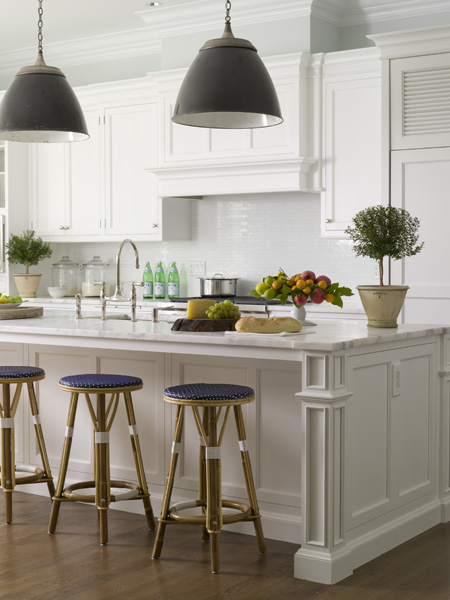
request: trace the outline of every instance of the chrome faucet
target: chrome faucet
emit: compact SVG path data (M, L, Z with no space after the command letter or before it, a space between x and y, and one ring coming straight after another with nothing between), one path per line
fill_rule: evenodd
M116 301L120 302L129 301L132 299L130 297L126 297L122 294L120 276L120 260L121 252L123 247L127 242L131 244L134 250L136 259L136 269L140 268L139 267L139 258L138 251L134 242L130 239L124 239L121 243L117 252L116 259L116 285L114 295L106 299L110 301Z

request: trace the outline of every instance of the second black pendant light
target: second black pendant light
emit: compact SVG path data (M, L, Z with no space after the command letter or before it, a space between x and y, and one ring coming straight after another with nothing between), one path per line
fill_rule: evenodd
M221 38L210 40L204 44L188 71L179 92L172 119L176 123L189 126L215 128L234 129L266 127L276 125L284 122L275 88L269 74L256 49L248 40L234 37L231 29L230 18L231 1L227 0L226 5L225 29Z

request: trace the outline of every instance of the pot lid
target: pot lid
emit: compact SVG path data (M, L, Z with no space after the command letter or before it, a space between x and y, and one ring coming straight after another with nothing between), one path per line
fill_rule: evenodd
M94 255L92 260L87 263L83 264L84 267L109 267L109 263L106 263L101 260L99 256Z
M224 277L222 273L215 273L214 276L204 277L199 277L200 280L226 280L230 281L231 280L236 281L240 278L236 278Z

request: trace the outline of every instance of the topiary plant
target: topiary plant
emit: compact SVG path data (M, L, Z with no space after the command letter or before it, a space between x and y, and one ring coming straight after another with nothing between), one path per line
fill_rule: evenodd
M51 257L52 251L50 244L44 241L39 237L35 237L35 231L31 230L26 230L20 235L11 234L8 243L6 247L9 263L14 264L20 264L24 265L26 274L29 274L29 267L36 265L43 259Z
M350 238L354 243L354 251L357 256L366 256L378 261L380 286L383 286L383 257L389 257L396 260L419 253L423 247L424 243L418 244L418 231L420 224L419 219L410 215L406 210L390 206L376 205L365 209L357 213L353 219L353 226L346 229L345 233L349 234Z

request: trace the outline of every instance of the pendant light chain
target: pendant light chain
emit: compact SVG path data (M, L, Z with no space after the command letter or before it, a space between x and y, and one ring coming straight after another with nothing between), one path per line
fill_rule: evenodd
M42 15L43 17L43 11L42 4L43 0L38 0L39 2L38 15L38 52L43 52L43 36L42 32L43 24Z
M230 23L231 21L230 11L231 9L231 1L229 0L227 0L225 4L226 12L225 23Z

